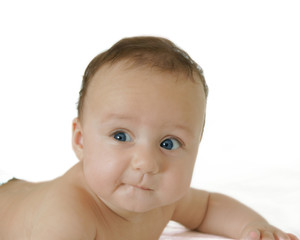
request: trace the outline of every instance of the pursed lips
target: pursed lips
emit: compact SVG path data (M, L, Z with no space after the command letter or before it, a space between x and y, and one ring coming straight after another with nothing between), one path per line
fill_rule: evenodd
M146 191L152 191L154 190L150 188L145 186L132 184L123 184L126 185L136 188Z
M139 188L139 189L147 191L154 191L151 189L143 186L133 185L133 187Z

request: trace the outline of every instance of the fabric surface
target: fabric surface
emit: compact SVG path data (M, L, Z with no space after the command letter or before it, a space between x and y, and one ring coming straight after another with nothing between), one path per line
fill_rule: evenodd
M177 240L184 239L200 239L204 240L209 239L209 240L216 239L229 239L223 237L212 235L200 233L194 231L190 231L190 230L175 222L173 222L171 221L167 226L164 231L159 240L168 240L179 239Z

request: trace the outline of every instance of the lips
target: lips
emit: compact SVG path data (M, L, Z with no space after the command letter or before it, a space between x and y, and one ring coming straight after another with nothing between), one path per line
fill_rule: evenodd
M139 188L139 189L147 191L151 191L153 190L147 187L135 185L132 186L138 188Z
M154 190L146 186L141 185L129 184L124 184L122 185L127 185L141 190L146 191L152 191Z

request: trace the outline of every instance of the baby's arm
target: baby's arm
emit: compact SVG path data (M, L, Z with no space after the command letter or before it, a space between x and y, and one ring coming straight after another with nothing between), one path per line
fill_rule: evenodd
M206 233L214 234L236 239L246 239L257 240L261 239L280 240L296 240L297 238L291 234L287 234L275 227L271 225L262 217L250 208L231 198L221 194L214 193L210 193L203 191L191 189L188 195L179 202L174 213L173 220L181 223L191 229Z

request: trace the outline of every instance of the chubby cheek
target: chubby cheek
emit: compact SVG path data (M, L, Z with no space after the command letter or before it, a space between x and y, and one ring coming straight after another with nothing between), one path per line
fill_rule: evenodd
M98 195L109 194L113 192L120 182L122 175L126 168L126 162L125 156L120 155L113 151L108 147L103 147L99 146L98 148L94 148L90 149L87 146L84 156L83 163L84 169L84 173L87 181L92 190Z
M178 200L184 196L188 191L189 190L192 177L193 169L193 164L188 166L185 164L178 164L177 166L169 167L169 171L165 173L164 178L162 182L162 186L161 191L163 191L166 199L167 199L171 202L174 202Z

